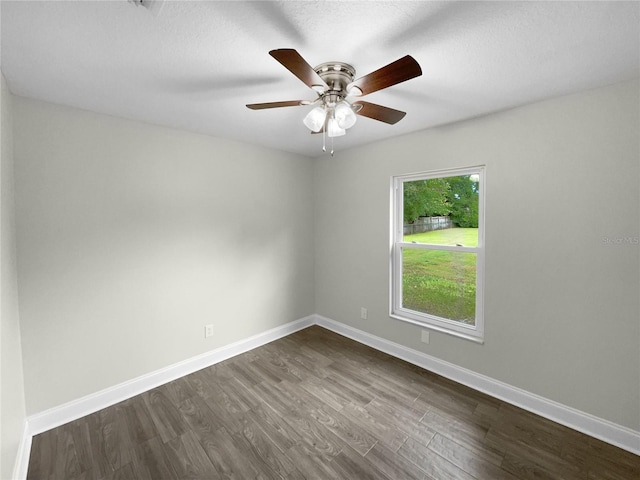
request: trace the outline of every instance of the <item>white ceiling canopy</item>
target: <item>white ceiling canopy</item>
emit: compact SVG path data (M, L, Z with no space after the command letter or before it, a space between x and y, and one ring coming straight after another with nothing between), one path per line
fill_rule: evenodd
M424 71L421 76L368 95L365 100L408 113L398 124L390 125L361 116L347 134L334 140L337 151L381 139L637 77L640 69L640 2L419 2L193 1L166 1L144 0L142 7L134 0L88 1L1 1L2 70L13 94L126 118L262 145L310 156L321 155L322 135L311 135L302 120L314 106L300 106L254 111L244 107L250 103L317 99L317 95L267 53L272 49L293 48L313 67L330 60L354 66L357 79L408 54L416 59Z

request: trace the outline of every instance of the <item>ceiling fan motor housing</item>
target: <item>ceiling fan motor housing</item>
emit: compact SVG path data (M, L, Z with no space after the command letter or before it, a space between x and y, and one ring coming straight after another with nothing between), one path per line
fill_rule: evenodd
M353 82L356 73L354 67L346 63L333 61L335 62L325 62L315 67L314 70L323 81L329 86L329 90L322 93L319 92L325 104L329 106L333 106L347 96L347 85Z

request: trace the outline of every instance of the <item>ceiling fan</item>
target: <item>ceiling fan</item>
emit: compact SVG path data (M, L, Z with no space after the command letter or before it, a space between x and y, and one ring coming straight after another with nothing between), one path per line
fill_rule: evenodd
M356 123L356 114L389 124L395 124L405 116L404 112L358 99L352 100L346 97L360 97L397 84L421 75L422 71L415 59L408 55L397 60L369 74L354 80L355 68L343 62L326 62L312 68L295 49L276 49L268 53L309 87L317 93L318 97L314 100L298 100L248 104L248 108L255 110L305 105L318 105L303 118L303 123L314 133L326 133L330 138L345 135L347 129Z

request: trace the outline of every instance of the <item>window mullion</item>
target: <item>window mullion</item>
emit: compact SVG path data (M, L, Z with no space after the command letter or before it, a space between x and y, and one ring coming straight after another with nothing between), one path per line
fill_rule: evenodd
M417 243L409 242L397 242L396 245L403 249L419 249L434 250L451 251L465 253L479 253L482 249L479 247L474 247L456 246L448 245L426 244Z

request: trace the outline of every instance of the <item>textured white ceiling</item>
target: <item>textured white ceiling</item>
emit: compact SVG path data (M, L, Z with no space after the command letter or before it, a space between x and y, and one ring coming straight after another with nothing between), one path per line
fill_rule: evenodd
M324 2L166 1L150 10L125 0L97 1L5 1L1 1L2 70L13 94L132 119L263 145L311 156L321 155L321 136L309 134L301 121L311 106L251 111L244 104L285 100L314 99L316 95L267 53L274 48L294 48L313 66L332 60L352 64L360 77L410 53L422 66L423 76L364 97L368 101L408 112L404 119L393 126L362 117L346 136L335 139L337 150L557 96L638 77L640 66L640 2Z

